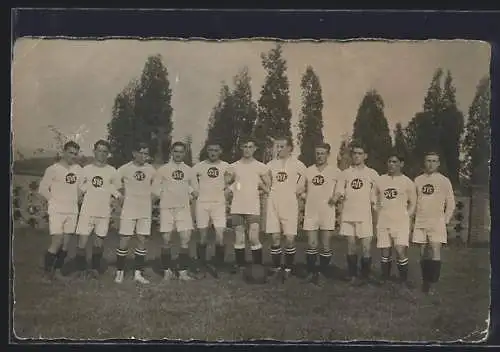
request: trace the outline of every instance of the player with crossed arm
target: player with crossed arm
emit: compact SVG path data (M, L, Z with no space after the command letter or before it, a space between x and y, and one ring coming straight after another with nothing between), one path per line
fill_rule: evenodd
M255 141L249 137L241 141L240 146L243 154L241 159L231 164L228 169L227 179L227 183L231 185L229 189L229 197L232 192L232 198L230 210L231 214L231 220L235 233L235 240L234 247L236 262L233 268L234 273L242 270L245 265L245 255L246 239L245 226L248 225L249 240L252 252L252 259L254 264L262 264L262 245L259 238L260 216L260 198L259 191L268 192L270 183L268 169L266 165L256 160L253 156L257 149Z
M272 236L271 254L273 269L277 278L286 279L291 273L296 252L295 239L297 235L298 219L298 197L301 197L304 191L306 168L302 162L290 155L293 150L293 142L291 137L285 137L275 139L275 145L278 155L277 159L271 160L267 165L271 179L271 187L267 203L266 226L266 232ZM282 267L282 244L281 246L282 234L285 239L285 256L284 271Z
M439 282L441 267L441 245L447 243L447 233L446 226L451 219L456 206L453 189L450 180L439 172L440 160L439 155L435 152L430 152L425 155L424 163L425 173L419 176L415 179L415 183L417 190L417 201L413 235L413 242L421 245L421 254L422 288L423 292L432 294L431 285Z
M414 214L416 202L416 192L414 183L400 171L404 165L404 158L396 152L392 152L388 159L388 170L387 174L381 175L376 182L377 204L377 214L378 218L377 225L377 246L381 251L381 263L382 281L388 280L390 277L392 263L391 258L391 248L394 246L397 256L397 265L399 273L400 282L408 288L407 276L408 270L408 259L406 251L409 245L410 227L410 217Z
M306 172L306 199L304 221L303 229L306 233L308 240L308 248L306 251L306 261L307 269L309 274L307 280L316 284L319 284L320 272L324 277L328 276L327 269L332 258L331 241L336 222L335 205L336 201L334 192L340 170L335 166L328 163L331 147L328 143L320 143L315 148L315 163L308 168ZM320 263L319 272L317 269L316 264L318 253L319 242L321 242ZM318 230L320 235L318 239Z
M48 167L45 171L39 186L39 192L48 202L49 230L51 237L51 243L45 255L44 268L45 272L44 279L62 278L60 271L67 255L68 245L70 240L76 229L78 213L79 187L82 180L82 168L75 162L80 150L80 146L75 141L70 141L64 144L63 149L62 157L59 161Z
M193 171L198 181L199 187L199 195L196 204L196 223L200 233L200 241L197 246L197 254L198 258L212 276L219 277L216 268L223 266L225 253L224 248L224 232L226 225L226 201L225 197L226 179L226 175L229 165L226 161L219 160L222 152L221 144L216 141L207 141L207 152L208 158L200 162L193 167ZM208 230L211 221L215 229L215 267L209 264L206 257Z
M119 246L116 250L116 268L115 283L122 283L124 276L125 261L129 251L129 242L132 236L136 233L137 241L137 245L134 252L134 281L147 285L149 282L143 275L145 260L147 254L146 243L146 238L151 234L152 192L152 181L156 172L155 168L147 162L149 155L149 148L147 144L143 143L138 143L133 150L133 160L118 169L118 179L124 190L124 201L121 213L119 230L120 238Z
M372 259L371 254L371 247L373 236L373 229L372 208L375 207L376 198L374 185L378 176L377 172L365 165L367 154L365 148L360 143L355 142L351 144L352 166L341 172L336 188L336 199L342 200L341 221L340 234L347 237L348 247L347 261L348 273L351 283L355 285L362 284L370 280L370 276ZM358 266L357 243L357 239L361 240L362 249L361 266L361 282L358 278Z
M104 240L108 233L111 210L111 198L120 199L121 195L117 188L121 187L117 181L117 170L112 166L107 163L110 147L108 142L104 140L99 140L94 145L94 160L92 164L86 165L83 169L83 180L81 188L84 196L77 227L77 231L79 238L76 259L76 264L79 276L84 273L87 265L86 254L86 248L89 236L94 231L96 235L93 246L91 268L87 274L92 278L97 278L100 273L101 262L103 254L103 246Z
M196 177L191 167L185 164L184 160L186 153L186 145L181 142L175 142L172 146L172 160L158 169L153 182L153 186L154 194L160 197L160 232L162 233L163 245L161 252L161 264L164 271L164 280L170 280L176 277L177 265L178 267L178 279L185 281L193 280L192 276L188 274L188 270L191 260L189 253L189 244L193 228L193 222L190 205L191 201L196 199L198 195L198 186ZM171 236L174 229L176 229L180 238L180 249L177 264L172 260L171 251Z

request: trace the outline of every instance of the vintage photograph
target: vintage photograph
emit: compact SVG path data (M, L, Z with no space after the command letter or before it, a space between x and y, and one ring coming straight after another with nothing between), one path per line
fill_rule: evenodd
M254 340L307 341L479 342L488 336L490 296L490 76L490 46L487 42L458 40L395 41L381 40L325 41L156 39L136 39L20 38L14 42L12 68L12 200L13 330L18 339L108 340L113 339L227 341L241 342Z

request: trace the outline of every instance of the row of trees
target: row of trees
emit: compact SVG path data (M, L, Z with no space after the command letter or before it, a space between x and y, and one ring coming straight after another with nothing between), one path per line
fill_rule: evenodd
M432 79L421 111L415 114L406 127L399 122L393 132L393 139L384 111L384 100L376 90L369 90L362 99L354 122L352 135L344 135L339 150L338 163L341 170L349 165L349 142L354 139L363 142L369 152L367 164L381 173L385 172L387 155L395 147L406 158L405 171L411 178L421 172L423 154L430 149L440 152L442 161L442 172L450 178L455 186L459 186L461 175L475 183L486 183L489 177L490 135L490 83L488 77L483 78L478 85L476 95L469 111L469 118L465 126L463 113L457 107L452 73L437 69ZM223 82L219 94L219 100L212 110L208 124L207 139L217 139L224 145L223 159L231 163L240 157L238 143L243 137L252 136L256 138L260 147L256 156L258 160L267 161L272 158L272 140L277 136L292 136L289 85L286 73L287 63L283 56L281 44L277 44L272 50L261 55L262 64L267 73L257 103L252 97L251 78L246 67L235 75L231 86ZM167 72L160 55L148 57L139 81L135 79L116 96L112 119L108 126L109 138L113 151L113 163L120 164L129 159L134 141L145 141L149 143L156 162L161 162L169 156L172 128L171 92ZM314 162L314 144L323 141L323 101L320 80L310 65L305 71L301 80L302 106L300 113L297 138L300 149L300 160L309 166ZM192 165L193 158L190 148L185 161ZM198 157L202 160L206 154L205 146ZM191 145L191 136L186 136L186 144Z

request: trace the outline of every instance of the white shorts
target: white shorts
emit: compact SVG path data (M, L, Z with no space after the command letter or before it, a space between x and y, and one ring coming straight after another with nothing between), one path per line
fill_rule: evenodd
M120 218L119 233L125 236L131 236L135 233L141 235L150 235L151 231L151 218L142 218L136 219Z
M49 215L49 231L51 235L66 234L71 234L75 233L76 228L77 224L77 218L78 218L77 214L65 214L58 213Z
M171 232L175 229L178 231L184 231L193 230L193 222L191 212L191 208L187 207L181 208L168 208L160 209L160 232L164 233Z
M335 207L331 207L326 205L318 212L308 209L307 208L304 216L304 220L303 229L306 231L324 230L331 231L335 230L336 220Z
M447 231L445 226L440 226L433 228L415 228L413 232L412 241L413 243L424 244L432 242L446 244L447 242Z
M285 235L297 235L298 219L298 207L297 200L288 200L286 201L282 200L278 201L273 199L270 197L268 200L266 215L266 225L265 230L267 234L282 233Z
M196 220L197 228L203 229L208 227L211 219L215 228L226 228L226 204L217 202L197 202L195 211L196 215Z
M408 247L409 245L410 230L409 225L401 225L392 228L382 227L377 227L377 248L388 248L392 247L392 242L395 245Z
M344 236L353 236L357 238L368 238L373 236L373 226L371 222L350 222L346 221L341 223L340 230L340 234Z
M78 222L77 231L78 235L90 235L94 231L97 236L102 237L107 236L109 225L110 217L99 217L83 215L80 215Z

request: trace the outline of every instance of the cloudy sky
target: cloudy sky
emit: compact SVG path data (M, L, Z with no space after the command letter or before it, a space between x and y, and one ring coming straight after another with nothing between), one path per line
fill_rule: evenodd
M25 153L41 148L50 149L54 142L54 134L47 126L52 125L67 135L84 130L82 146L84 154L89 154L93 142L107 136L106 125L110 120L114 99L130 80L139 77L147 57L160 53L168 70L173 92L172 100L175 140L192 133L195 156L205 140L208 118L213 107L217 102L221 81L231 82L233 77L242 67L247 66L251 75L254 100L258 99L265 72L261 65L260 54L274 47L272 42L243 40L230 42L110 40L103 41L50 39L22 39L15 42L13 69L13 119L14 147ZM407 123L422 106L424 97L434 71L439 67L451 70L456 88L459 107L465 114L473 98L478 81L489 72L490 48L487 43L458 41L416 41L289 42L284 45L284 56L287 60L293 118L292 123L297 123L301 105L300 79L307 66L311 65L319 76L323 92L324 106L323 115L325 122L324 134L336 153L342 134L352 132L353 123L360 102L367 90L377 89L384 99L386 116L392 129L397 122Z

